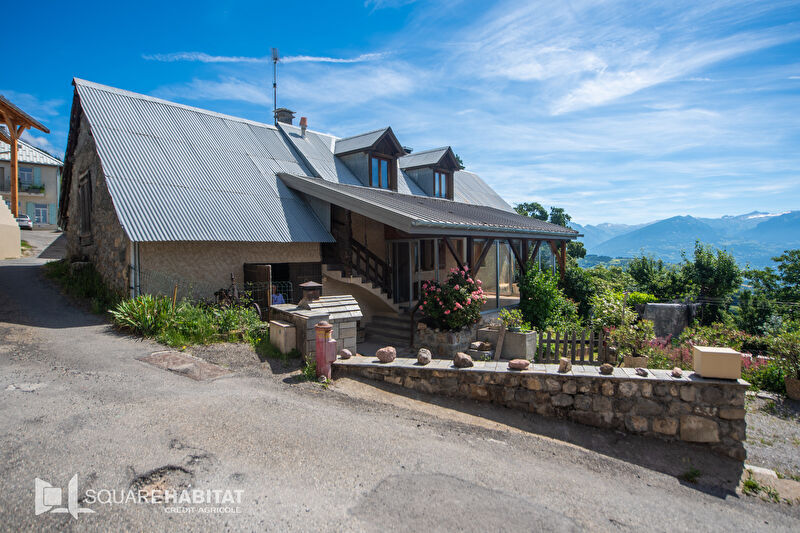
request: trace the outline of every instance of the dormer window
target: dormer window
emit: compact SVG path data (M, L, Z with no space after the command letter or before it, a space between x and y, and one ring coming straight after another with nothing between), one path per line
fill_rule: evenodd
M390 159L373 155L371 155L370 174L370 186L373 187L383 189L391 189L391 177L390 170L392 162Z
M434 196L442 198L449 198L448 193L448 174L444 172L439 171L435 171L433 178L434 182L433 186Z

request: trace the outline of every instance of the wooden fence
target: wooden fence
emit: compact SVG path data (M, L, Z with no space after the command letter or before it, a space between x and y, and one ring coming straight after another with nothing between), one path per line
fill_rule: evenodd
M557 363L561 357L569 358L574 364L583 364L598 365L608 362L616 365L616 360L612 361L608 348L607 338L605 334L586 329L579 333L543 332L537 332L535 339L535 363Z

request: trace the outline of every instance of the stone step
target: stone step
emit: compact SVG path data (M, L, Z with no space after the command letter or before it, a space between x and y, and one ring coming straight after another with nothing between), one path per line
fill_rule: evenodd
M499 330L492 329L487 327L483 328L479 328L477 332L477 340L482 341L488 342L493 345L496 345L499 337Z
M478 350L468 349L465 353L471 356L474 361L493 360L494 356L494 350L486 351L482 351Z

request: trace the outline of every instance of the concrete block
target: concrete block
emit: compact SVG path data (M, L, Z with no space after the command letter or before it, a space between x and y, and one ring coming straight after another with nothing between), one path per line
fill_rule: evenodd
M739 379L741 376L741 354L733 349L725 347L715 347L693 346L693 368L696 373L705 378L732 379Z
M270 342L277 347L280 352L285 354L296 348L296 327L292 324L286 322L275 320L269 321Z

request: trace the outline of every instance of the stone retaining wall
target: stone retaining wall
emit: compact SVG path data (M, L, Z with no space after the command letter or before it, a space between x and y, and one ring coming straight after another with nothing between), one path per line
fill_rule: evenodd
M435 357L445 357L452 358L457 352L464 352L468 349L470 342L475 341L478 325L467 326L458 331L448 331L430 328L421 322L415 332L413 345L414 349L425 348L429 349Z
M611 376L602 376L594 366L574 366L568 374L558 374L556 365L535 364L527 371L508 371L506 362L476 362L473 368L456 369L449 360L435 360L426 366L418 366L415 359L399 358L388 364L380 364L372 357L355 357L333 363L333 377L359 376L395 384L422 392L485 401L546 416L564 418L583 424L665 439L699 443L710 447L714 452L741 460L745 458L744 440L746 431L744 406L745 394L749 384L741 380L736 381L705 379L689 371L680 378L673 378L666 370L649 370L647 377L637 377L632 369L616 368Z

